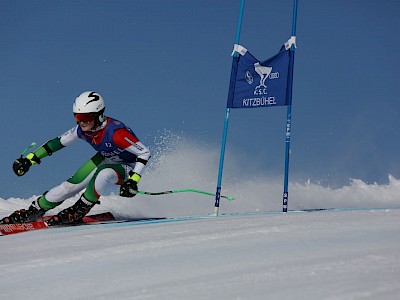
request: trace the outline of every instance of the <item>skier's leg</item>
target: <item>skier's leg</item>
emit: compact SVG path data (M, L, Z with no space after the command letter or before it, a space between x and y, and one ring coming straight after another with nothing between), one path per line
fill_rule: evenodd
M77 170L68 180L53 188L40 197L39 196L38 202L39 206L46 210L46 211L55 207L59 205L64 201L74 196L86 187L88 183L91 179L96 169L103 161L104 157L98 153L94 156Z
M100 166L92 177L83 195L89 202L96 203L100 197L100 196L104 194L107 186L110 184L115 184L120 185L125 179L127 173L126 169L123 165L117 164L106 164Z
M50 226L62 224L69 224L81 220L98 201L100 197L104 192L106 187L109 183L120 184L124 180L126 172L124 167L122 165L108 164L99 166L91 178L85 191L74 205L63 210L51 219L46 222Z

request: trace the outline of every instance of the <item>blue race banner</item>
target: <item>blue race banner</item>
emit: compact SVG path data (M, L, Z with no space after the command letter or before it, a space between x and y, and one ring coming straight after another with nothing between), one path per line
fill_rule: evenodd
M284 44L278 54L262 62L259 61L246 50L243 46L235 45L234 52L238 52L239 55L233 57L232 67L229 91L227 104L227 108L255 108L260 107L283 106L289 104L287 95L288 85L290 51L286 49Z

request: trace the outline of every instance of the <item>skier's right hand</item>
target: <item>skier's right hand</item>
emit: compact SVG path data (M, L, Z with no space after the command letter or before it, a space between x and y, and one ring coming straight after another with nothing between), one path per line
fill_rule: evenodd
M27 173L29 169L32 165L36 164L40 164L40 159L33 153L31 153L26 156L27 157L22 157L22 156L14 161L13 166L13 170L17 176L21 176L25 175L26 171Z
M120 189L120 196L132 198L132 197L136 196L138 189L137 184L134 180L130 179L127 180L121 184Z

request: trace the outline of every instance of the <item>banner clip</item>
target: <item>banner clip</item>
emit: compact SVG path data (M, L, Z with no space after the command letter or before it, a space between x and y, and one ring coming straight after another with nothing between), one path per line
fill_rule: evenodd
M285 45L285 49L287 50L291 48L291 47L293 44L295 48L297 48L296 41L296 36L291 36L289 40L283 45Z
M234 48L232 52L231 56L235 56L234 55L237 51L240 55L244 56L247 52L247 49L244 47L240 45L236 44L234 44Z

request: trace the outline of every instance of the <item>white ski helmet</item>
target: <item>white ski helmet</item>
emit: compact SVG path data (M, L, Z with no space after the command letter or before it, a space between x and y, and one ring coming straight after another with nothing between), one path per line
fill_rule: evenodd
M101 95L93 91L86 91L79 95L74 102L73 107L73 114L86 114L90 113L94 114L97 118L96 118L99 124L105 121L104 110L105 112L105 104L103 99Z

